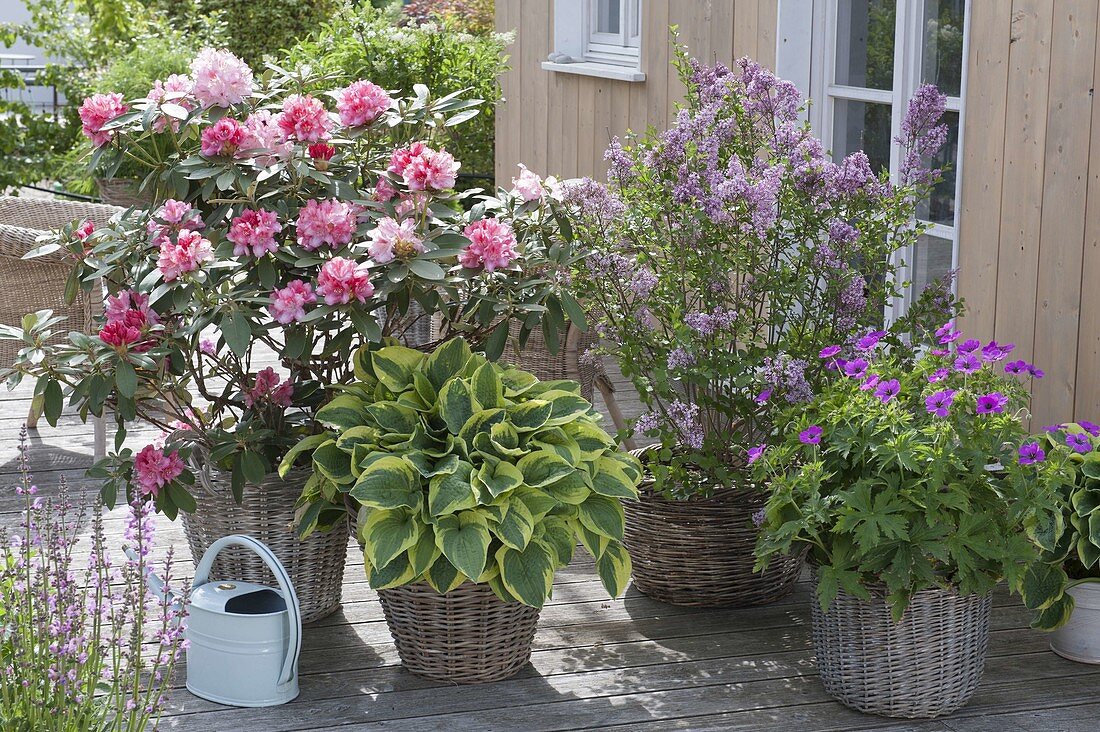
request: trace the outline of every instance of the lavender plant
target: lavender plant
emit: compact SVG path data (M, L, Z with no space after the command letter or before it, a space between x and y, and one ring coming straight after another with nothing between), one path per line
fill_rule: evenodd
M944 97L932 86L922 88L909 107L903 130L906 155L900 182L891 183L885 172L875 175L863 151L833 162L799 117L801 100L796 88L745 57L734 68L704 66L680 53L678 66L688 97L669 131L613 140L604 157L610 165L607 186L588 179L569 186L564 194L575 238L592 251L574 275L603 341L598 352L613 354L649 409L633 424L633 432L661 442L648 458L659 490L683 497L737 482L750 448L771 439L778 410L810 399L826 372L816 354L829 343L851 343L881 327L885 304L907 285L896 278L896 253L915 241L914 208L941 173L921 165L944 142ZM943 298L940 285L904 325L920 331L951 316L955 301ZM904 335L896 328L882 337L900 344Z
M89 731L135 732L155 723L162 711L172 670L183 650L183 606L174 603L154 577L150 552L155 542L151 502L134 504L124 536L133 550L133 558L116 564L109 551L99 510L88 524L84 517L86 506L71 503L63 481L57 498L41 498L29 474L25 427L19 445L22 482L16 489L26 505L18 530L0 533L4 549L0 549L0 729L11 732ZM86 527L92 544L85 563L78 543ZM161 572L166 584L171 580L172 552L170 547Z

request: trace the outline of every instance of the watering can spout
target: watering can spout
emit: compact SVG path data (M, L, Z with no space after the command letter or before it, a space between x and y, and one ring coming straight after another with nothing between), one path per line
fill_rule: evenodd
M164 580L147 565L145 581L150 594L160 601L178 609L182 608L183 600L179 595L168 588ZM130 545L123 545L123 551L129 560L135 563L141 561L139 554Z

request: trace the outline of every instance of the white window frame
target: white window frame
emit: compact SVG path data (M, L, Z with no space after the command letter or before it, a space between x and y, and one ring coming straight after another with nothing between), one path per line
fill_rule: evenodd
M834 114L837 101L850 101L891 104L891 139L900 137L906 105L921 83L921 65L923 49L923 20L924 0L897 0L893 90L881 90L835 84L838 0L779 0L777 44L777 71L780 76L791 79L805 96L812 100L807 117L815 134L830 148L832 143ZM946 110L959 113L959 134L957 158L954 165L956 191L952 226L927 222L926 234L952 242L952 266L957 268L959 259L960 194L962 189L963 131L965 127L965 104L972 1L968 0L965 7L960 88L959 97L947 97ZM887 305L886 320L890 323L905 314L915 294L906 287L902 300ZM897 276L902 281L909 281L914 253L910 247L896 254ZM891 142L889 170L891 180L896 183L900 178L901 146Z
M641 14L644 10L644 0L620 0L619 33L611 34L597 31L598 0L554 0L554 50L542 64L543 70L635 82L644 81L645 75L641 68Z

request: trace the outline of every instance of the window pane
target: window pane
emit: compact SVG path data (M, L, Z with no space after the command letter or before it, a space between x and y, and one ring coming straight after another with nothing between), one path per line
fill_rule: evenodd
M639 37L641 33L641 0L628 0L629 4L630 18L630 24L631 26L629 34L632 37Z
M962 55L965 9L965 0L925 0L924 9L922 67L922 81L936 84L942 92L950 96L961 96Z
M601 33L618 34L620 31L620 6L621 0L598 0L597 7L597 19L596 30Z
M837 14L836 64L835 83L844 85L889 90L893 88L896 0L839 0Z
M954 226L956 183L958 165L959 113L949 111L944 114L943 121L948 127L948 134L945 144L931 162L931 166L942 169L943 180L934 187L928 199L919 203L917 209L917 218L950 226Z
M912 251L910 264L911 296L914 302L928 284L947 275L953 268L952 254L953 244L952 240L925 234L920 236Z
M838 161L852 152L863 150L868 156L872 168L877 174L880 170L889 169L891 141L891 105L848 100L836 99L834 109L832 150L834 160Z

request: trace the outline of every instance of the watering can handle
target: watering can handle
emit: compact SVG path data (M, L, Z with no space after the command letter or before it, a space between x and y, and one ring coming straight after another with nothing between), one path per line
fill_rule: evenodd
M241 546L251 550L262 559L275 576L287 602L287 606L290 613L290 642L278 684L283 685L290 682L300 653L301 639L301 617L299 603L292 583L285 569L279 560L265 544L249 536L239 535L231 535L220 538L211 545L203 555L197 567L193 583L194 588L209 582L209 574L215 559L222 549L232 545Z

